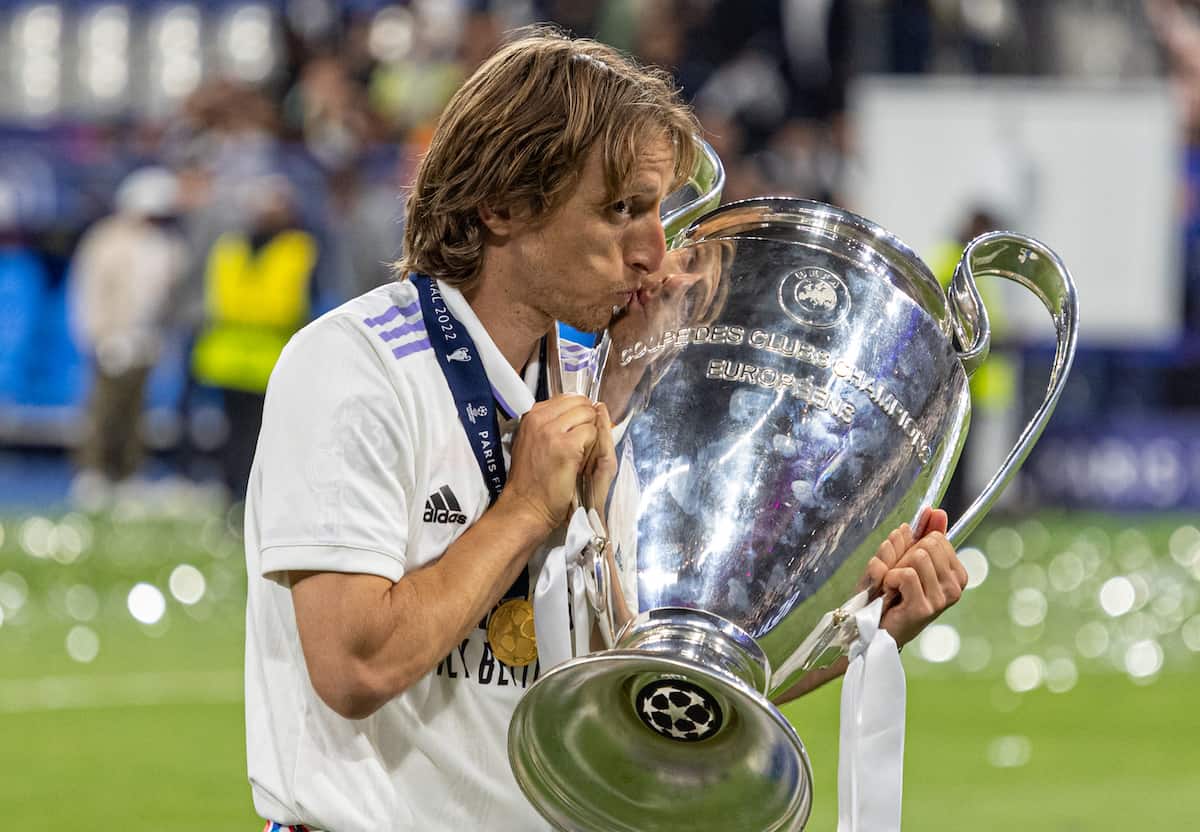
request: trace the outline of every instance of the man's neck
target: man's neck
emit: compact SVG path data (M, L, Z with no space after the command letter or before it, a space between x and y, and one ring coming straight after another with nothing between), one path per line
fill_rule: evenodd
M503 281L485 279L481 276L463 295L501 353L516 372L520 373L532 355L540 339L550 331L554 323L541 313L515 298Z

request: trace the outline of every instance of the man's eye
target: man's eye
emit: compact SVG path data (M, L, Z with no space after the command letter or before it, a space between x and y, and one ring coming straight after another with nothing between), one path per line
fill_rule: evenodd
M619 200L612 204L611 209L614 213L624 215L631 212L631 207L629 202L625 200Z

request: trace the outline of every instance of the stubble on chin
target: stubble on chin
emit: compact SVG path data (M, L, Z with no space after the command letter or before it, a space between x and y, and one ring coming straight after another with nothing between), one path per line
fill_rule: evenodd
M581 332L598 335L606 330L615 318L612 305L605 308L585 307L562 296L550 296L542 311L549 319L559 321Z
M596 335L602 334L620 315L622 311L615 311L615 307L611 306L605 309L581 310L573 316L576 320L563 320L570 326L579 331Z

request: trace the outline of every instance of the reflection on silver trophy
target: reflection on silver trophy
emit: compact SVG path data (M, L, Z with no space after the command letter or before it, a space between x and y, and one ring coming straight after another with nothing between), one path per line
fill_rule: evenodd
M967 378L988 355L989 327L975 279L993 275L1017 281L1042 299L1057 330L1057 351L1045 398L995 477L949 532L956 545L976 526L1030 452L1063 389L1075 349L1077 306L1073 282L1057 255L1036 240L1005 232L986 234L969 244L946 294L917 255L883 229L832 206L797 199L763 198L728 205L702 216L678 237L651 298L616 319L601 342L585 391L607 404L614 421L618 468L603 479L581 483L581 502L592 511L598 537L584 553L587 594L597 621L594 651L553 669L531 688L512 719L509 736L512 769L527 796L549 821L563 830L799 830L807 823L812 797L811 772L801 739L769 699L838 655L847 643L844 622L835 612L853 595L869 559L889 531L940 500L962 448L971 411Z

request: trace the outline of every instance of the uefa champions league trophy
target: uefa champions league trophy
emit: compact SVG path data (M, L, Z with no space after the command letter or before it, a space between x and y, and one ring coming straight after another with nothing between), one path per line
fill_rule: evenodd
M1077 299L1071 277L1056 254L1036 240L1008 232L988 233L968 244L947 294L911 249L876 225L832 206L797 199L763 198L728 204L697 219L674 239L663 281L650 298L617 318L599 344L585 391L607 404L614 421L618 470L580 487L597 536L582 554L587 597L596 621L597 649L552 668L524 695L509 726L509 751L514 774L527 797L550 822L562 830L754 830L800 830L811 810L811 771L801 739L769 699L841 654L849 639L843 606L855 593L868 561L889 531L941 499L962 447L970 415L968 377L989 353L989 325L975 280L993 275L1019 282L1044 302L1057 331L1057 350L1045 398L994 478L948 533L956 546L977 525L1026 457L1047 423L1066 381L1076 344Z

